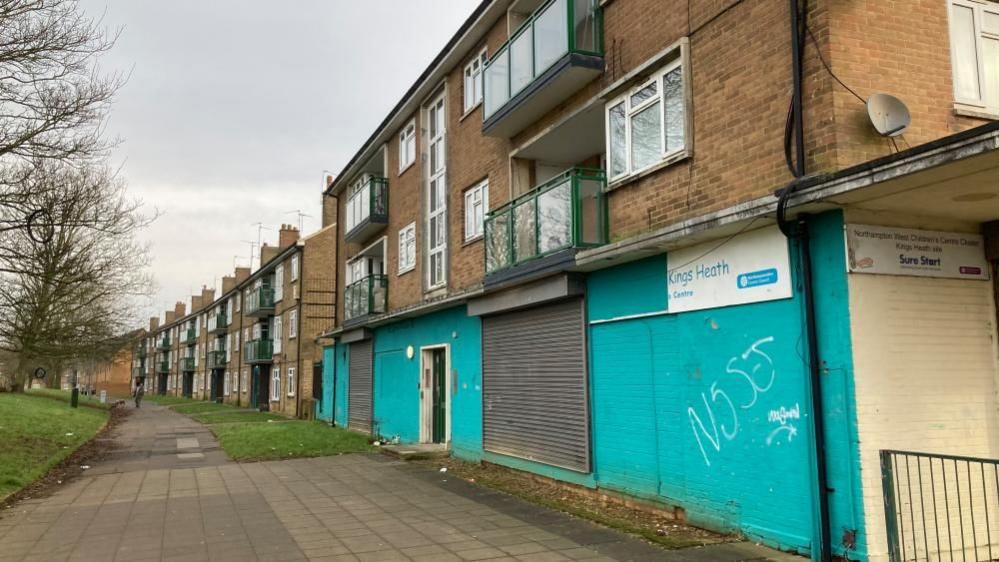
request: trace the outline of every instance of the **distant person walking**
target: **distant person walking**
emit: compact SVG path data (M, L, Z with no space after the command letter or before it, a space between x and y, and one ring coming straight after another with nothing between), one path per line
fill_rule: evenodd
M133 395L134 395L135 408L140 408L140 404L145 391L144 388L144 384L140 383L136 385Z

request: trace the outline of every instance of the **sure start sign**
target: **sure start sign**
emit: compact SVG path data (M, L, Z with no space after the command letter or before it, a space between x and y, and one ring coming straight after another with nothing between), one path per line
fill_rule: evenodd
M984 251L984 237L974 234L921 230L854 224L847 224L846 229L846 239L848 251L848 270L853 273L860 273L989 280L989 270Z

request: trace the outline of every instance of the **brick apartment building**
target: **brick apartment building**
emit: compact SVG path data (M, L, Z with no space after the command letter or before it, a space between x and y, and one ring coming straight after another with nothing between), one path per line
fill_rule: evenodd
M999 206L999 53L999 3L991 0L834 1L484 0L333 180L326 193L339 210L324 226L337 232L335 327L327 336L317 415L392 442L438 444L462 459L489 462L659 505L700 526L736 533L817 559L885 560L907 547L912 558L984 556L986 546L999 549L999 514L968 503L967 498L997 494L974 458L998 456L995 275ZM900 461L930 473L926 485L965 487L965 501L943 515L927 506L937 496L911 487ZM975 520L941 541L923 521L950 522L956 514ZM945 458L968 467L967 477L942 469ZM905 129L902 109L883 93L905 102L911 122Z
M314 416L313 373L323 354L315 339L333 326L333 284L331 264L335 255L335 226L325 227L303 238L296 227L281 225L277 246L262 245L258 269L236 268L231 276L223 276L220 293L206 287L190 299L190 310L183 301L164 313L163 322L157 317L151 318L147 335L138 343L133 366L133 384L145 384L147 392L223 402L305 418Z

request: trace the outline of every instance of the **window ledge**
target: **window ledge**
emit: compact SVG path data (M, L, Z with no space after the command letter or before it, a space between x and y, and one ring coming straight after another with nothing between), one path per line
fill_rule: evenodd
M398 270L397 277L400 277L405 274L410 272L415 271L415 265L399 271Z
M476 112L477 109L481 106L483 102L479 101L461 115L459 119L459 123L465 120L467 117Z
M635 182L651 175L665 168L686 160L692 156L692 150L686 149L672 154L660 162L637 173L626 176L609 183L605 192L611 192L617 189Z
M999 120L999 110L978 107L955 103L954 108L954 114L961 116L993 120Z
M474 244L483 240L484 240L484 234L480 234L472 238L467 239L462 243L461 247L466 247Z
M399 170L397 177L401 177L403 173L407 171L411 168L415 166L416 162L415 158L414 160L410 162Z

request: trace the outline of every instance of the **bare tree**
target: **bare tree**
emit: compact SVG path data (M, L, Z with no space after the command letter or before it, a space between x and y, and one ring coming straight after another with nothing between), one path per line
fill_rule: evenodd
M29 204L53 218L42 241L25 229L7 231L0 239L0 351L16 356L15 387L20 386L28 374L38 366L56 366L86 359L109 358L126 343L122 338L137 322L135 301L151 293L152 283L146 272L148 261L148 249L136 241L135 235L151 218L142 215L139 202L126 198L123 184L108 168L99 166L70 166L59 162L42 161L34 163L31 173L23 174L31 184L22 188Z

